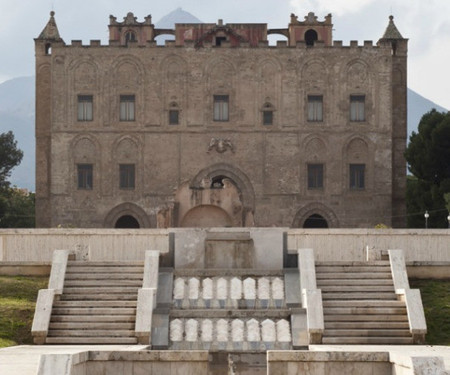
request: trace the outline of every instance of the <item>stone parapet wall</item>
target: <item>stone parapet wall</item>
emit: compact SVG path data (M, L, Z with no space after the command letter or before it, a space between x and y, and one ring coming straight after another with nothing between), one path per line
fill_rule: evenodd
M407 230L395 229L290 229L287 232L287 244L289 252L293 253L300 248L310 248L314 249L316 261L366 261L368 252L375 253L391 249L403 249L407 265L412 266L414 262L450 262L450 230L442 229L413 229Z
M18 229L16 230L0 230L0 262L36 262L44 264L51 262L53 251L62 249L71 251L78 258L93 261L127 261L144 260L144 254L146 250L158 250L162 253L167 253L169 249L169 230L139 230L113 229L109 230L83 229Z

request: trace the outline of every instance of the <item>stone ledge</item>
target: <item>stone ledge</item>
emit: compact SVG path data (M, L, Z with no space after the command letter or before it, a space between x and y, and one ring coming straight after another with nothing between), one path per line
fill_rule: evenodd
M267 361L270 362L389 362L389 352L336 352L332 351L322 352L300 351L267 351Z

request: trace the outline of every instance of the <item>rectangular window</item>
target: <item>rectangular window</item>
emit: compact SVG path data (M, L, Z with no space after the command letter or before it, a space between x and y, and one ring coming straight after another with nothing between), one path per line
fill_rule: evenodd
M91 95L78 95L78 121L92 121L93 119L93 96Z
M362 190L365 189L365 164L350 164L349 168L350 178L350 189L358 190Z
M135 96L133 95L120 95L120 121L134 121L135 119Z
M92 190L93 188L93 165L91 164L78 164L77 167L77 183L78 189Z
M263 112L263 125L272 125L273 123L273 111L271 110L266 110L264 111Z
M179 111L177 110L169 110L169 125L178 125L179 123Z
M135 165L133 164L120 164L119 166L119 170L120 178L119 185L120 189L134 189L135 187Z
M229 119L229 96L227 95L214 95L214 115L213 117L214 121L228 121Z
M308 95L308 121L316 122L320 122L323 121L323 96L318 96Z
M365 96L363 95L351 95L350 98L350 121L358 122L362 122L365 121Z
M322 189L323 187L323 164L308 164L308 189Z

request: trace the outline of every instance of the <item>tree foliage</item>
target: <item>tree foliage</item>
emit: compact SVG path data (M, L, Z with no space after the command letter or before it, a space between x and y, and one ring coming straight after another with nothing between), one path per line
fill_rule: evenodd
M422 116L417 133L413 132L410 138L410 142L406 150L405 155L410 170L414 177L408 179L407 193L408 227L424 227L424 212L429 210L429 227L443 228L447 227L447 213L444 195L450 192L450 113L441 113L434 109Z
M11 188L2 188L0 194L0 228L35 228L35 194L29 192L25 189L21 189L15 187Z
M17 142L14 138L14 135L12 131L8 131L10 132L0 134L0 188L9 187L10 184L8 180L11 174L11 170L16 166L20 164L23 156L23 152L17 148Z

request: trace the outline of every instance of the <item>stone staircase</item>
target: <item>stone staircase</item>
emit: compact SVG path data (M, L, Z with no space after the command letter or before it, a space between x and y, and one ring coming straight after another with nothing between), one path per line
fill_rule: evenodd
M138 344L134 333L136 317L137 293L142 286L144 269L143 262L105 262L69 261L66 270L63 292L59 299L54 301L46 344Z
M413 344L413 339L409 329L408 319L405 302L397 300L393 283L389 261L373 261L369 262L316 262L316 270L317 288L321 289L322 293L324 320L325 328L322 340L322 344L391 344L398 345Z

